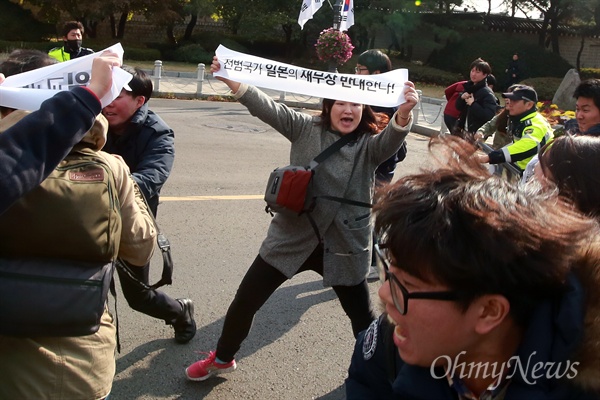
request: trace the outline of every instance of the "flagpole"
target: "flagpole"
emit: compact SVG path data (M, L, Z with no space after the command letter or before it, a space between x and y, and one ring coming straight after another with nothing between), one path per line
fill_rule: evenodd
M333 7L334 14L333 19L333 28L337 30L339 30L341 23L341 13L343 5L343 0L336 0L336 2L334 6Z
M341 13L343 5L343 0L336 0L336 1L333 7L333 29L338 30L340 29L341 21L342 17ZM328 71L331 72L337 72L337 64L335 61L331 60L329 63L329 67Z

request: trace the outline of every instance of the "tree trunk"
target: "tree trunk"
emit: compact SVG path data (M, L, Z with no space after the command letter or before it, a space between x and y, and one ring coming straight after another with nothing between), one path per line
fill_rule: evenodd
M117 38L122 39L124 36L125 31L125 27L126 23L129 12L128 8L121 13L117 29Z
M113 13L110 13L109 18L111 34L111 38L113 38L113 39L117 38L116 24L116 20Z
M580 47L577 54L576 63L576 68L579 73L581 69L581 56L583 52L584 48L585 40L585 34L582 33L581 38Z
M193 31L197 23L198 17L197 13L191 15L191 18L189 22L186 27L183 38L184 41L190 40L193 33Z
M169 43L173 44L177 44L177 41L174 35L174 26L173 24L169 24L167 27L166 32Z
M542 26L539 33L538 41L538 45L541 47L545 47L546 41L546 35L548 30L549 20L550 16L548 12L544 14L544 19L542 23Z
M293 28L291 24L282 24L282 28L285 34L285 41L286 45L289 45L291 42L293 32ZM288 48L289 48L289 46L285 46Z

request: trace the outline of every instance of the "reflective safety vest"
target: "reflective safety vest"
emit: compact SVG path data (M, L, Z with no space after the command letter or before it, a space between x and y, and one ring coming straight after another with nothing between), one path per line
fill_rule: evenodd
M519 122L511 131L514 143L501 148L507 162L513 162L522 170L526 169L527 164L552 137L553 130L545 117L535 111L521 118Z
M51 49L48 54L51 57L55 59L60 62L68 61L72 58L68 52L64 51L64 47L57 47L52 49Z

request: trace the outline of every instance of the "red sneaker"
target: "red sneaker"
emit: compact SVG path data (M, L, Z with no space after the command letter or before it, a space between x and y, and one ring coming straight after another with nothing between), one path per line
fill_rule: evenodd
M212 351L208 353L208 357L202 360L196 362L187 368L186 369L186 375L189 380L196 381L203 381L214 375L231 372L237 368L235 360L233 360L228 363L220 363L216 362L216 352Z

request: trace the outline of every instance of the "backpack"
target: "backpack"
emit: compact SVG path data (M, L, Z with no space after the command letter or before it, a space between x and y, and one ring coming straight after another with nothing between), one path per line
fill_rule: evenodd
M121 233L120 205L114 176L110 167L95 151L79 144L41 184L18 201L0 217L0 334L26 337L37 336L75 336L91 334L97 331L105 306L108 290L114 269L114 262L118 253Z

